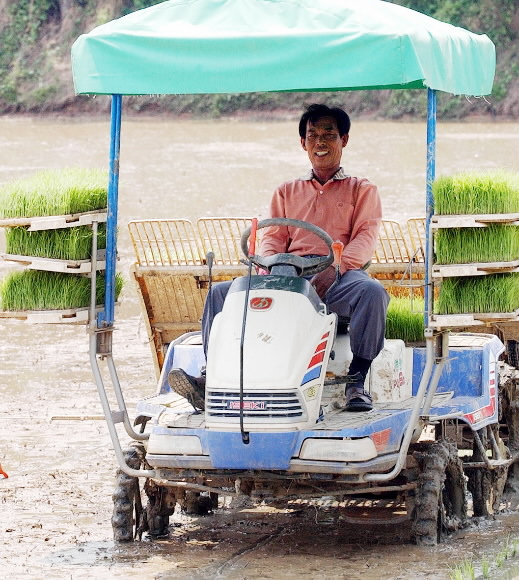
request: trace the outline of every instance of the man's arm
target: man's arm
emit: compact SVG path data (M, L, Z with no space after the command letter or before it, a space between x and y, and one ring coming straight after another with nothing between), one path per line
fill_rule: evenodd
M376 186L368 182L360 183L352 220L352 230L350 239L345 247L341 262L340 271L341 275L350 270L362 268L372 259L376 246L382 215L382 205ZM324 299L326 293L335 280L336 272L334 266L329 267L312 278L311 282L320 298Z
M267 256L287 252L289 241L288 227L269 227L264 229L259 251L259 255ZM270 218L286 217L285 210L285 199L282 185L276 189L272 197L270 207Z
M382 203L376 186L366 181L360 183L356 202L352 219L352 228L351 237L344 250L340 268L341 274L349 270L361 268L372 259L375 251L382 217Z

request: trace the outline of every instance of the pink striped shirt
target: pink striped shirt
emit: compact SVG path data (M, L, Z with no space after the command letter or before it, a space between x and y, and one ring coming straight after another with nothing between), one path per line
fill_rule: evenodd
M375 251L382 214L382 206L377 187L366 179L347 176L341 167L336 174L323 185L315 179L312 172L305 176L285 183L279 186L274 193L271 202L270 217L286 217L306 221L318 226L329 234L333 240L341 240L345 246L340 269L342 273L349 270L362 268L372 257ZM310 232L298 228L273 227L265 229L259 254L266 255L288 252L303 255L313 254L322 255L328 254L328 248L322 240Z

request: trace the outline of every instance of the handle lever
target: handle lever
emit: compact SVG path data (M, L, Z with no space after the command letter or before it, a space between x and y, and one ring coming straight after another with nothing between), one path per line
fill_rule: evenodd
M256 218L252 218L251 229L251 231L249 239L249 254L250 256L255 255L256 245L256 241L258 226L258 219Z
M344 250L344 245L342 241L336 240L336 241L332 243L332 249L334 257L334 261L333 264L336 268L340 266L341 261L343 252Z

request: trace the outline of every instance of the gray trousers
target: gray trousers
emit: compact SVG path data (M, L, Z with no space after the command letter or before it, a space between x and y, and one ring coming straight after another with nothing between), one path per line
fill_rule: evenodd
M350 345L353 354L364 359L373 360L383 348L387 307L389 302L389 296L381 283L371 277L363 270L352 270L346 272L335 286L326 294L325 301L330 312L334 312L341 317L346 317L350 319L349 325ZM215 315L222 310L225 298L232 282L215 283L208 294L205 304L202 319L202 332L204 351L206 355L210 329Z

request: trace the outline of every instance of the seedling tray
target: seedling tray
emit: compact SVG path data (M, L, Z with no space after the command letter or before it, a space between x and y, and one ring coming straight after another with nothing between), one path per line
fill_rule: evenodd
M63 310L33 311L0 311L0 319L15 319L25 321L30 324L69 324L74 325L87 324L89 321L89 307L84 308Z
M92 271L92 264L91 260L68 260L45 258L29 256L25 256L10 254L1 254L0 257L5 260L19 263L28 269L49 271L54 272L80 274L90 274ZM96 265L96 270L103 270L106 268L105 257L105 250L99 250Z
M503 313L474 313L460 314L438 315L432 315L429 322L430 326L437 329L442 328L446 329L451 328L462 328L472 326L490 325L496 323L504 322L508 323L513 322L519 322L519 308L513 312Z
M463 228L486 227L490 225L519 225L519 213L512 213L510 214L498 214L442 215L433 215L431 219L431 227L434 229L449 228Z
M455 264L442 265L436 264L432 266L432 276L435 278L460 277L473 276L483 276L493 274L519 272L519 260L515 260L510 262L489 262L477 263Z
M15 227L28 226L28 231L37 231L53 229L58 229L74 227L85 225L90 225L96 222L102 223L107 221L107 210L98 210L94 211L60 216L44 216L34 217L12 218L0 219L0 227Z

